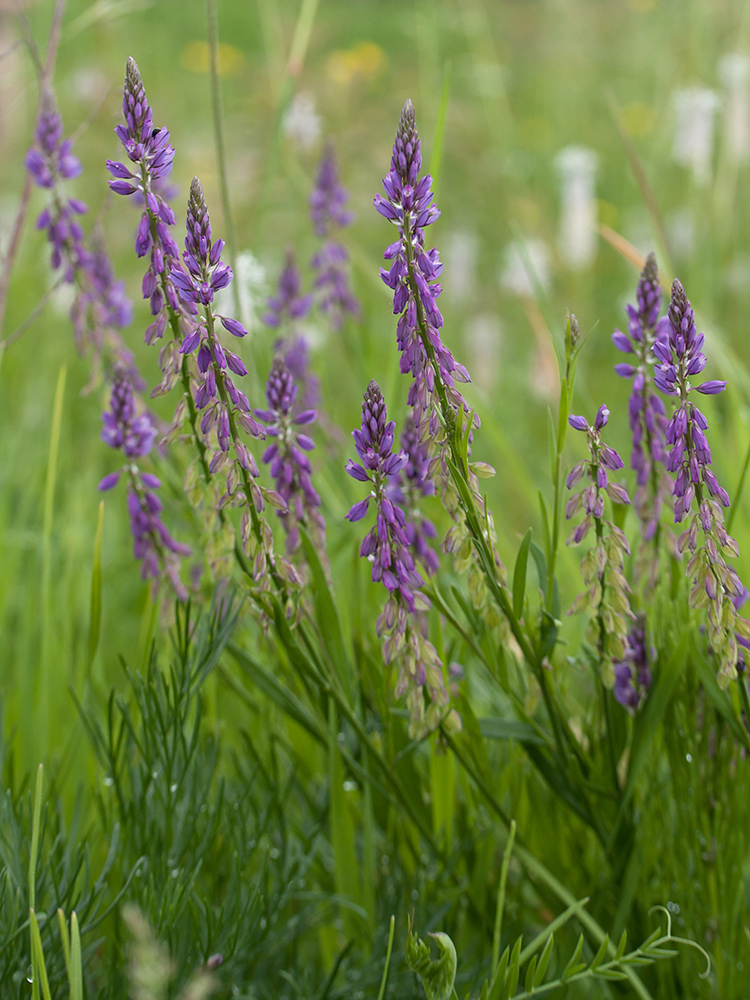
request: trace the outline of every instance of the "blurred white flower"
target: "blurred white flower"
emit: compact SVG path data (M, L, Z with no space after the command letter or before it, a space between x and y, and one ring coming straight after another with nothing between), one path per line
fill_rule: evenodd
M526 299L535 299L538 287L546 292L550 282L550 255L547 245L541 240L531 239L509 243L505 250L504 261L499 278L502 288Z
M696 183L702 186L707 184L710 178L713 147L715 114L720 104L720 97L715 91L699 86L693 86L676 92L673 96L673 106L675 110L675 129L672 152L673 159L681 165L691 170Z
M483 390L488 391L497 388L502 338L502 328L499 320L494 314L482 313L472 318L466 328L466 336L469 353L469 369L474 383Z
M446 264L443 283L444 294L456 303L463 303L474 299L477 285L477 269L479 253L479 241L476 233L470 230L455 230L447 234L441 255Z
M254 333L260 324L260 318L265 308L268 291L267 277L265 268L250 250L243 250L237 256L234 262L234 280L216 295L217 308L224 311L231 316L237 315L250 334Z
M727 150L733 161L737 163L745 162L750 155L750 57L742 53L731 53L724 56L719 63L719 76L726 90L726 100L724 112L724 122Z
M584 269L591 264L596 254L597 242L596 226L597 214L595 191L595 180L598 158L593 150L578 146L568 146L558 153L555 160L561 183L561 209L559 239L559 250L568 265L575 269Z
M311 95L305 92L299 92L294 98L283 119L283 130L286 136L303 151L307 152L314 148L320 139L321 131L321 118L316 112L314 100Z
M673 249L675 257L680 260L688 259L692 254L696 243L694 220L689 210L685 208L678 208L669 214L665 219L670 244Z

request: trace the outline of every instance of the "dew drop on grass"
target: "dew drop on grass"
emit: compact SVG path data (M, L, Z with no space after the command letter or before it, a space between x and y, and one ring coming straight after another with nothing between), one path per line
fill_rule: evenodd
M343 784L343 791L349 792L356 791L357 787L357 782L350 780L346 780Z
M280 855L280 851L274 847L269 852L270 858L274 860L278 859Z
M177 783L174 783L170 785L170 793L174 794L177 791L178 785Z
M416 902L419 898L419 894L418 890L414 889L411 892L411 896L412 900Z
M111 775L107 774L103 779L103 783L105 787L111 787L114 785L114 781Z
M687 763L691 763L693 758L692 759L692 755L689 753L687 753L685 757Z
M267 927L267 921L265 917L264 917L260 919L259 925L261 930L265 930Z

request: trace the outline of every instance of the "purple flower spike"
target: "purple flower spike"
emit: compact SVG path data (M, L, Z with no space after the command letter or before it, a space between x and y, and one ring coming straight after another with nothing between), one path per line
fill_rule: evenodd
M398 228L398 238L385 252L385 259L392 262L388 269L381 268L382 281L393 290L393 312L400 316L397 326L397 342L401 355L401 371L413 375L408 401L414 408L414 420L421 437L435 437L440 428L435 393L444 394L446 405L455 411L468 410L455 382L469 382L469 375L464 366L456 363L439 336L444 321L436 302L443 287L438 283L442 268L437 249L425 250L425 229L439 218L440 212L433 203L430 175L418 176L423 163L413 104L408 99L402 112L393 148L390 171L383 181L386 198L377 194L374 201L375 209Z
M297 411L295 405L298 389L283 358L277 356L274 360L266 387L268 410L256 410L256 416L265 422L267 436L271 441L263 456L263 461L270 464L270 471L276 482L276 489L286 504L288 510L278 512L287 535L287 552L292 553L299 548L299 524L304 525L310 532L320 551L324 548L325 523L319 509L320 497L312 485L310 461L306 453L314 449L314 443L308 434L298 428L310 425L316 418L315 410Z
M654 658L655 650L647 645L645 626L645 615L640 613L633 624L628 636L626 652L623 658L614 664L614 696L619 703L632 712L636 710L643 699L651 683L650 661Z
M694 500L698 509L690 518L687 528L678 540L678 550L692 553L685 570L691 583L690 604L696 608L708 608L708 634L718 665L718 681L724 687L737 676L738 641L750 639L750 623L738 613L735 600L744 590L738 575L727 563L726 554L738 554L737 542L728 535L724 526L723 508L729 507L729 497L711 469L711 452L705 433L708 429L707 417L688 398L692 388L710 395L724 390L726 382L710 381L694 387L690 377L703 371L707 360L702 352L705 337L696 330L693 310L679 281L675 279L668 313L669 323L668 339L659 349L656 384L666 392L677 397L677 406L666 428L666 441L669 448L666 468L675 476L673 489L675 522L682 522L691 512ZM703 545L697 544L702 533Z
M615 372L622 377L634 379L629 404L629 420L633 444L630 465L636 473L637 490L634 498L634 506L641 522L643 539L658 544L660 511L669 486L664 467L666 452L665 432L667 423L664 403L654 390L657 381L654 362L665 355L669 324L667 316L660 319L661 292L655 255L649 254L639 280L636 294L637 304L626 306L628 321L627 334L616 330L611 337L617 349L631 356L632 361L615 365Z
M334 230L350 226L355 215L344 207L349 200L349 194L340 182L338 163L333 146L330 142L326 147L318 169L314 190L310 197L310 212L315 233L321 237L329 237Z
M668 313L669 327L668 339L660 349L655 381L661 390L678 397L678 404L666 428L666 440L669 450L667 469L676 475L673 489L675 522L681 522L690 511L693 499L702 500L701 482L722 506L728 506L729 499L724 490L718 490L715 477L710 471L711 452L704 432L708 429L708 423L702 412L688 400L688 394L693 388L712 394L722 391L726 386L725 382L707 382L700 386L693 386L690 381L690 374L702 371L706 361L702 351L704 336L697 332L692 308L679 281L675 280L672 287L672 295Z
M165 127L153 127L153 116L137 65L131 57L127 59L122 105L125 123L117 125L115 129L133 166L133 171L122 162L107 160L107 168L114 179L110 181L110 187L116 193L127 196L136 193L143 208L134 244L139 258L149 254L149 266L142 283L143 297L149 300L152 315L158 319L147 329L146 342L151 343L163 336L167 318L166 311L170 307L173 313L180 312L180 302L169 273L180 251L168 228L175 224L174 213L162 194L164 183L172 168L174 150L170 143L170 133ZM196 311L192 303L185 310L188 316Z
M294 321L302 319L308 314L312 301L312 295L301 295L301 279L293 251L289 249L286 254L285 264L280 275L277 294L269 298L267 303L268 311L264 317L264 321L268 326L279 328Z
M96 384L104 369L110 370L118 365L127 367L134 384L140 388L142 384L131 352L126 348L119 330L130 323L132 310L124 291L124 284L114 279L110 261L95 231L90 246L86 245L84 231L78 219L88 211L83 201L63 195L61 183L80 174L82 165L72 153L70 140L62 140L63 128L51 92L42 97L42 108L35 133L35 144L27 153L25 164L36 184L52 193L50 203L38 216L36 229L45 230L52 249L51 261L53 269L61 269L63 280L74 287L75 292L71 312L77 348L81 353L90 352L93 370L88 389Z
M386 405L378 384L372 380L364 396L361 427L352 432L360 462L347 462L347 472L359 482L369 482L372 487L370 496L354 505L346 516L351 521L357 521L366 515L370 501L374 501L377 521L362 541L360 554L372 562L372 580L382 581L390 595L377 624L378 634L385 634L384 657L387 663L399 658L399 674L396 690L397 697L406 696L410 715L409 733L412 738L421 738L442 722L456 728L461 727L457 714L449 709L449 696L444 681L442 665L433 646L411 620L412 613L429 608L429 601L418 589L423 583L409 548L405 515L401 507L391 498L394 478L408 467L409 457L405 451L393 453L395 424L387 419Z
M360 553L373 559L372 579L377 582L382 581L391 594L396 593L409 612L415 611L414 591L424 583L414 565L405 530L406 520L403 510L387 496L387 486L390 478L395 476L407 465L408 457L404 451L393 454L395 423L387 420L386 406L378 384L372 379L364 396L361 429L353 431L356 449L362 464L351 462L347 463L347 472L358 481L369 481L373 488L371 496L375 501L377 512L376 524L366 536ZM353 521L364 515L365 511L362 505L369 503L369 499L353 506L346 516Z
M190 549L174 540L161 519L162 503L154 491L159 487L159 480L154 476L139 469L133 460L145 456L151 451L156 433L150 416L146 412L138 414L132 386L127 372L121 369L116 371L110 398L110 409L102 415L104 426L101 437L111 447L121 451L128 461L121 471L107 475L98 486L102 491L114 488L122 474L128 477L128 508L134 543L134 556L142 561L141 572L144 579L167 579L180 599L187 600L187 592L179 576L179 557L190 555Z
M316 276L314 285L320 310L327 315L334 330L340 329L347 314L357 319L361 313L360 304L350 289L348 273L348 253L345 247L334 239L336 231L350 225L355 216L344 208L350 197L340 182L337 162L333 146L329 144L326 148L317 175L315 188L310 198L310 211L315 234L326 239L321 248L312 258L311 267Z

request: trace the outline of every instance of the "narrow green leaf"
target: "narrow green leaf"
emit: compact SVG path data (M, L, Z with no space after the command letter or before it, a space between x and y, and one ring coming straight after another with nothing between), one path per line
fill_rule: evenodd
M338 717L332 700L329 704L329 785L330 823L334 868L334 883L337 893L354 901L361 900L359 868L355 847L356 833L350 800L352 793L345 788L345 773L338 738ZM359 936L355 915L346 909L342 914L349 935Z
M528 994L532 992L536 972L538 956L534 955L528 965L525 976L525 989Z
M544 745L544 740L533 727L526 723L512 719L490 718L478 718L478 724L483 737L490 739L502 741L513 740L524 743L530 743L538 745Z
M505 980L510 958L510 947L506 946L499 963L488 998L488 1000L500 1000Z
M548 938L543 951L540 957L537 969L533 979L532 987L537 988L543 983L551 956L554 944L554 934L550 934Z
M59 927L67 975L70 977L70 943L65 915L62 909L58 907L57 914Z
M611 981L627 980L628 976L623 972L612 969L598 969L594 971L596 975L603 979Z
M283 684L273 672L253 659L249 654L233 641L228 644L228 650L242 669L247 673L253 684L261 691L286 714L301 726L323 746L327 745L327 737L325 729L287 685ZM248 699L248 694L237 679L222 670L222 677L244 701Z
M548 446L550 466L550 473L552 482L555 482L557 475L557 464L558 460L557 449L557 441L553 418L549 406L547 409L547 428Z
M492 963L493 974L496 975L499 961L502 920L504 910L507 876L516 833L516 822L512 820L505 848L503 854L496 906L493 940Z
M350 659L344 643L343 633L332 587L327 577L319 554L308 533L303 526L299 527L305 557L312 574L310 590L315 609L317 623L324 638L323 647L329 655L334 669L345 688L349 690L353 676L349 666Z
M28 878L30 909L34 909L36 905L35 895L36 885L36 872L39 847L42 800L43 766L40 762L37 770L33 806L30 856L29 861Z
M571 975L576 974L571 970L575 969L577 972L579 968L578 964L582 953L584 944L584 938L582 933L581 933L573 953L564 970L562 977L563 979L567 978Z
M545 602L547 595L547 558L545 553L549 553L551 542L550 538L546 507L541 492L538 494L539 499L544 545L544 551L538 544L532 540L530 547L530 551L536 565L540 588L542 591Z
M377 1000L383 1000L385 993L387 982L392 952L394 938L395 918L393 914L390 919L389 935L385 963Z
M603 963L606 957L609 946L609 936L606 934L594 958L591 963L590 968L594 970Z
M520 963L519 963L522 941L522 937L519 937L516 941L512 952L506 979L501 996L503 1000L507 1000L514 995L517 987L520 973Z
M588 903L590 897L583 897L570 906L561 914L545 927L543 931L533 939L523 951L520 958L522 964L526 961L542 946L542 942L547 939L568 922L574 916L580 913Z
M623 929L619 942L615 956L615 960L619 961L625 953L626 948L627 944L627 931Z
M522 618L526 583L529 548L531 543L532 529L529 527L520 545L515 564L513 580L513 606L516 617Z
M70 968L69 980L70 984L70 1000L83 1000L83 981L82 962L81 941L78 920L74 910L71 914L71 945Z
M99 510L97 526L95 537L92 570L89 637L88 650L88 668L91 668L99 643L101 624L102 598L102 543L104 500L99 503Z
M671 703L674 692L688 662L688 651L694 640L691 628L686 628L683 633L672 654L655 672L655 680L650 689L643 707L637 714L633 730L630 758L627 777L620 804L610 837L614 840L643 767L652 759L650 751L653 743L659 731L661 721L668 707Z
M557 437L558 453L562 453L565 441L568 424L569 407L570 403L567 380L563 377L561 381L560 397L558 417L558 428Z
M438 189L443 157L445 126L450 96L450 63L445 68L433 140L429 172L433 180L432 189L436 194Z
M39 1000L41 991L41 997L45 1000L52 1000L44 956L42 942L39 928L35 911L30 909L29 914L32 975L32 994L33 1000Z

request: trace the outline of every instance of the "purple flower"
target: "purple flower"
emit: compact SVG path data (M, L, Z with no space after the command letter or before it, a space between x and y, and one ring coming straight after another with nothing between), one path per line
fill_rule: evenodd
M303 318L308 314L312 301L312 295L301 295L301 280L293 251L289 249L286 254L285 264L280 275L277 294L269 298L267 303L268 311L264 318L264 322L269 326L276 328L282 327Z
M372 379L364 396L361 428L352 432L361 464L349 461L345 469L354 479L372 484L372 491L366 499L354 505L345 516L352 521L360 520L367 514L370 501L374 499L376 508L376 524L366 535L359 554L372 560L372 579L377 582L382 581L391 594L397 593L408 611L415 611L414 590L424 583L415 567L405 531L406 518L402 509L390 500L387 494L388 481L406 467L409 458L404 451L393 454L395 423L387 420L386 406L378 384Z
M310 198L311 217L316 234L326 240L311 261L311 266L316 275L314 284L319 308L328 316L334 330L340 329L347 314L357 318L361 313L361 306L350 289L348 271L348 253L345 247L333 238L336 231L349 225L353 219L353 214L343 208L350 197L340 182L337 162L333 147L330 143L326 148L317 174L315 188Z
M642 700L651 683L651 673L649 664L656 652L647 645L645 629L645 615L640 613L633 624L628 635L626 650L623 658L614 663L614 696L620 704L634 712Z
M96 383L103 367L127 366L134 384L140 387L142 383L131 352L126 348L118 329L129 324L132 316L131 305L125 294L123 283L114 279L111 263L100 241L92 240L93 250L86 247L84 231L77 219L88 211L86 205L77 199L64 196L60 182L77 176L81 171L80 162L71 154L71 140L62 140L62 122L54 106L52 95L48 92L43 98L41 111L35 134L35 144L27 153L25 163L36 184L52 193L50 203L38 216L36 229L45 230L52 247L51 263L54 269L62 268L63 281L74 286L75 293L71 311L77 346L81 354L89 350L92 360L92 376L88 389Z
M398 658L399 672L395 692L397 697L406 696L410 717L409 735L413 738L421 738L441 723L460 729L460 718L449 707L449 695L445 684L442 665L434 648L410 618L414 612L429 608L429 601L418 589L423 583L410 552L404 511L388 496L394 478L407 467L410 457L403 451L393 454L395 424L387 419L386 405L379 387L373 379L364 396L361 428L352 431L360 463L349 461L346 467L348 473L357 481L370 484L372 488L368 497L354 505L345 517L354 522L366 516L371 500L376 504L376 522L364 538L359 554L372 561L372 580L383 582L390 596L377 622L378 635L385 635L383 650L386 664Z
M374 202L376 210L398 228L398 238L385 252L385 259L393 262L388 270L381 269L381 278L393 291L393 312L398 315L397 341L401 354L401 372L411 372L414 380L410 389L408 402L414 407L415 423L421 436L424 424L429 423L429 433L434 438L442 429L433 394L444 395L446 406L456 410L467 409L455 382L469 382L469 375L464 366L455 362L451 353L442 343L440 336L443 319L437 304L442 287L438 280L442 270L437 249L425 250L424 230L439 218L440 212L433 204L430 175L419 176L422 160L413 104L407 99L402 112L394 144L390 171L382 182L387 197L376 195Z
M632 357L632 363L615 365L615 370L622 377L634 379L629 404L629 420L633 443L631 466L636 472L637 489L634 500L635 509L643 526L643 537L647 541L658 536L659 517L666 487L666 478L663 470L666 453L665 431L667 422L663 400L653 391L655 357L653 349L657 340L665 341L670 324L667 317L659 318L661 295L655 256L649 253L637 287L637 306L627 305L628 325L627 334L617 330L612 335L613 342L618 349Z
M174 540L161 519L162 504L155 491L161 484L156 476L141 471L133 460L145 456L151 451L156 433L149 415L144 412L138 413L131 383L127 371L116 370L110 398L110 409L102 415L103 422L102 439L111 447L121 451L128 461L119 472L109 474L99 484L99 490L109 490L115 486L124 473L128 479L128 508L136 558L142 560L141 572L144 579L158 580L166 577L181 600L187 600L187 593L179 575L179 556L189 556L190 549Z
M62 140L62 122L59 114L54 107L51 95L46 94L42 102L42 107L35 131L35 145L28 150L25 159L25 165L40 188L53 189L57 186L59 179L71 179L82 173L82 164L71 152L72 140Z
M336 155L332 143L328 143L320 162L314 188L309 200L311 217L316 235L328 238L335 229L348 227L354 219L353 213L344 208L349 199L349 194L341 183Z
M153 116L136 62L129 57L127 61L122 105L125 122L116 126L115 131L122 143L130 161L134 166L133 171L122 162L107 160L107 168L114 178L109 185L115 193L127 196L135 194L143 208L135 239L135 247L138 258L149 254L149 265L142 282L142 296L149 301L152 315L156 318L147 330L145 338L149 344L162 337L166 328L169 310L176 316L182 306L169 273L180 252L169 230L175 223L174 213L162 194L173 163L174 150L170 143L170 133L165 127L153 127ZM195 312L194 304L189 304L181 309L187 316Z
M739 555L737 542L726 533L722 508L729 506L729 497L711 469L711 452L705 433L708 428L707 418L687 397L692 388L710 395L724 390L726 382L710 381L694 387L689 380L704 369L707 360L702 352L705 337L696 330L693 311L680 281L674 280L669 310L669 339L654 344L654 352L659 360L655 382L662 391L678 397L677 406L667 426L666 439L669 449L667 468L674 476L675 522L682 522L689 513L695 500L697 509L678 541L678 550L692 553L685 570L691 585L689 602L693 608L708 608L708 637L718 664L718 681L724 687L737 676L738 640L750 640L750 623L738 613L735 601L744 589L737 573L726 561L727 554ZM703 545L697 544L702 533Z
M48 93L42 97L42 107L35 132L35 143L28 151L25 158L25 166L38 186L53 193L53 197L48 207L41 212L36 221L36 229L45 231L52 248L51 266L56 270L64 265L64 280L71 284L75 281L77 272L86 266L89 254L84 245L84 232L77 218L88 211L87 206L78 199L64 196L60 189L60 182L78 176L82 169L80 162L71 152L72 140L62 140L62 121L55 107L52 95Z
M334 330L340 330L347 314L356 319L361 315L361 305L350 288L348 272L348 262L349 256L346 248L339 243L328 240L311 259L311 267L316 274L314 286L318 294L317 302L321 312L327 315Z
M407 456L407 463L395 479L389 482L388 491L391 499L405 509L406 519L405 533L411 552L429 574L435 574L439 568L439 558L431 544L436 535L436 529L432 522L421 512L420 503L423 497L434 495L435 490L434 483L428 477L428 467L429 463L424 445L420 443L413 419L409 414L406 420L401 439L401 447Z
M711 453L705 434L709 424L702 412L687 399L692 388L711 394L725 389L727 383L711 381L698 386L691 385L690 378L704 370L706 358L702 351L705 336L697 332L692 308L679 281L675 279L668 313L669 325L668 338L655 342L653 350L658 359L654 381L661 391L679 397L678 405L666 428L666 440L669 450L666 467L675 477L673 492L675 498L674 521L680 523L690 511L693 500L704 501L703 485L707 491L705 517L713 519L718 506L728 507L729 495L718 483L714 474L710 471Z
M274 359L266 389L269 410L256 410L256 416L266 423L266 436L272 439L263 456L263 461L270 464L270 471L276 482L276 489L287 505L287 510L278 512L287 533L287 550L291 553L299 547L299 524L306 526L322 551L325 523L319 510L321 499L311 483L311 463L306 453L314 449L314 443L308 434L300 431L298 427L308 427L316 418L315 410L310 409L299 412L295 406L298 389L284 360L278 356Z

